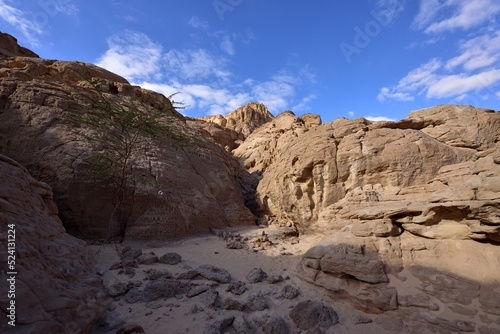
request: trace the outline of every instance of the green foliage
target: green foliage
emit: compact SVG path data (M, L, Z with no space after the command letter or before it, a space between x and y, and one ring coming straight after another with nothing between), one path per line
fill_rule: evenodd
M175 109L180 107L173 107L176 102L160 107L145 103L140 97L136 96L130 98L119 96L117 86L106 84L102 79L93 77L86 67L86 73L78 72L85 84L73 87L73 94L77 96L76 100L70 101L69 106L63 113L63 117L66 123L73 125L73 131L90 146L90 153L85 162L95 181L95 185L115 189L117 196L114 213L118 212L124 201L127 186L142 181L134 176L131 164L131 156L141 150L149 150L153 144L158 147L174 145L182 145L188 142L175 124L178 119ZM120 232L123 233L125 223L121 222ZM111 221L116 217L111 216Z
M140 149L149 149L154 142L157 146L178 145L185 140L185 136L178 132L174 123L178 120L175 116L175 108L169 104L162 109L146 104L136 96L129 99L121 97L116 93L105 92L103 88L106 86L101 79L92 77L89 70L87 73L77 72L85 81L88 87L75 87L79 102L71 101L70 106L64 113L65 120L76 126L74 131L91 146L91 153L86 162L94 177L97 184L117 187L121 190L133 177L131 172L130 159L132 154Z

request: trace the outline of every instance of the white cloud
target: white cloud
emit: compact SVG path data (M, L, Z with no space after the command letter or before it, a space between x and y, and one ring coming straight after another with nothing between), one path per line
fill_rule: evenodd
M435 58L410 72L393 87L383 87L377 98L380 102L390 99L401 101L412 101L415 95L425 94L426 98L445 98L454 97L454 101L464 101L472 91L478 96L482 90L489 89L500 80L500 31L488 32L482 35L460 41L458 55L445 62Z
M406 91L413 91L430 84L436 80L435 70L436 71L443 66L440 60L436 58L434 58L429 61L418 68L413 70L408 73L408 75L401 79L396 89Z
M220 46L221 50L227 53L232 56L236 55L235 54L235 48L234 44L229 36L225 36L223 40L221 41Z
M389 23L394 21L403 11L405 6L406 0L378 0L376 4L376 10L379 14L384 16L386 21Z
M498 98L500 98L500 91L495 94Z
M473 90L481 90L500 80L500 70L496 69L492 69L478 74L469 76L464 74L445 76L430 86L427 92L427 97L432 98L438 98L449 97L466 93Z
M355 113L353 111L349 111L348 113L350 117L354 117Z
M383 87L377 97L377 101L383 102L387 100L387 99L391 99L404 102L413 101L414 99L415 98L408 93L395 92L391 92L389 88L385 87Z
M126 31L108 38L108 43L109 49L98 59L96 64L108 70L118 74L130 80L147 77L153 75L159 76L161 64L162 46L153 42L144 34L131 31Z
M383 102L389 99L405 102L412 101L415 99L411 93L420 90L430 85L437 80L437 77L435 71L441 68L442 64L439 59L434 58L421 66L411 71L404 77L400 80L397 86L393 88L383 87L377 97L378 101Z
M5 0L0 0L0 17L20 31L20 32L32 46L38 47L39 43L39 36L44 34L44 32L49 28L45 26L51 21L49 19L61 13L68 15L73 15L79 12L72 0L58 1L38 1L39 10L35 13L27 12L21 10L9 4L18 2L19 1Z
M261 83L253 87L252 92L256 99L258 101L262 103L267 106L270 110L282 112L288 105L288 99L295 95L295 91L294 86L287 82L279 81L272 80Z
M430 45L431 45L435 44L443 39L443 37L441 36L437 36L428 39L422 42L413 42L406 48L408 49L412 49L418 47L424 48Z
M446 64L446 70L452 70L456 67L462 65L465 70L470 71L489 66L497 62L500 58L500 30L493 35L488 34L467 40L461 43L460 48L462 54L449 60Z
M374 117L372 116L366 116L368 117L363 117L368 120L377 122L380 121L395 121L397 120L393 119L383 116Z
M273 112L278 113L293 105L300 110L306 110L310 102L316 97L312 94L296 97L296 91L298 87L308 86L315 83L315 74L312 68L308 66L297 67L293 70L288 69L279 71L268 79L259 81L249 77L235 83L231 72L227 68L228 61L220 50L210 52L205 49L186 49L182 50L172 49L164 53L161 45L152 41L144 34L131 31L126 32L108 38L109 49L98 60L97 64L126 78L144 88L159 92L167 96L179 92L175 97L176 101L183 102L186 107L184 112L189 111L199 114L224 114L234 110L251 101L257 101L263 103ZM231 53L231 45L228 44L224 52Z
M178 84L173 84L173 85L153 83L145 82L140 83L133 83L140 86L143 88L151 90L162 94L167 97L171 96L173 94L177 94L173 98L174 101L181 103L188 109L192 108L196 106L196 102L192 95L186 93L182 91L182 87Z
M28 18L28 14L14 7L8 5L5 0L0 0L0 17L19 30L28 41L32 45L37 46L39 42L37 36L42 35L43 33L43 27L36 23L32 19Z
M500 5L497 0L447 0L443 1L435 0L421 0L420 9L413 23L414 28L421 30L423 29L427 33L441 33L447 31L453 31L457 29L467 30L480 25L489 20L494 18L496 14L500 13Z
M192 16L194 17L191 17L188 23L191 26L195 28L200 29L206 30L210 28L210 27L207 21L202 20L198 17L196 16Z
M308 95L302 99L300 103L291 108L292 111L298 113L308 111L311 109L310 104L311 102L317 98L318 97L314 94L310 94Z
M468 94L463 94L454 99L457 102L461 102L467 98L468 96Z
M205 49L193 49L189 50L169 50L163 57L165 69L174 75L183 79L191 80L196 79L196 80L203 79L214 76L220 79L226 79L232 74L225 69L226 60L221 57L217 57L211 54Z
M234 110L251 101L252 99L248 94L239 92L232 92L227 89L215 89L208 85L184 85L177 83L171 85L146 82L138 83L139 86L162 94L168 97L175 93L180 93L174 96L174 101L181 102L185 105L187 111L198 108L206 111L208 115L224 114Z
M271 112L278 113L284 111L293 100L296 92L295 87L289 83L272 80L259 83L252 79L248 79L239 85L228 85L223 88L216 88L211 84L183 84L176 82L169 84L165 84L153 83L145 81L138 84L142 87L148 89L161 93L167 96L177 92L181 92L175 98L176 101L183 102L186 106L186 112L198 110L203 112L208 115L225 114L238 108L249 102L256 101L260 102L267 106ZM315 94L310 94L303 98L292 110L296 111L307 110L307 104L316 98Z

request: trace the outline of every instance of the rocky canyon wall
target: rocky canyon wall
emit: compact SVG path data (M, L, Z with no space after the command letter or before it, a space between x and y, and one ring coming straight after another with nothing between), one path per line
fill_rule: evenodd
M58 216L58 209L52 199L52 192L49 186L32 178L26 169L10 158L0 155L0 244L0 265L2 269L7 268L8 253L7 242L15 244L14 266L11 271L17 272L9 285L12 295L2 288L0 299L0 333L63 333L72 334L88 332L94 322L98 320L104 307L106 297L103 291L102 280L92 269L91 258L87 251L86 243L67 234ZM11 300L15 301L15 326L9 325L11 311L6 309L11 306ZM2 270L0 276L2 287L7 286L7 279L13 276Z
M82 99L78 92L85 89L86 82L78 72L82 72L101 79L105 96L125 103L134 96L149 106L170 110L171 114L181 119L176 123L177 131L185 137L188 144L180 147L155 147L137 151L132 157L132 172L141 182L129 187L128 199L122 212L128 219L126 237L140 239L166 239L206 232L213 228L239 225L252 224L255 218L245 206L238 176L238 162L225 149L210 138L205 132L190 126L182 116L173 110L169 100L162 95L130 85L126 80L103 69L90 64L42 59L18 45L13 37L2 33L0 40L0 152L18 161L26 167L33 176L49 184L54 192L54 199L60 210L60 215L66 227L74 233L92 238L105 237L109 232L110 218L115 206L116 196L110 189L96 188L91 175L85 170L85 158L89 152L89 147L76 136L70 127L61 122L61 112L68 108L69 102Z
M397 122L371 122L361 118L353 120L339 119L333 122L307 127L303 119L290 112L283 113L254 131L234 152L256 180L256 200L259 208L269 222L295 225L302 234L316 235L319 243L305 254L297 270L301 278L321 288L336 301L349 303L353 307L372 315L379 326L390 332L406 333L499 332L500 266L500 112L466 106L444 105L411 112L408 118Z

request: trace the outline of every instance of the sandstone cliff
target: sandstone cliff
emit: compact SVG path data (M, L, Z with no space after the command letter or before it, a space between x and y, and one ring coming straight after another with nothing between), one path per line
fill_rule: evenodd
M0 223L3 227L0 231L0 261L2 286L6 286L7 274L7 255L8 225L14 224L16 260L15 269L15 302L16 327L7 324L7 306L11 304L5 289L0 296L0 333L87 333L95 321L99 318L104 306L105 298L101 278L91 271L91 260L86 248L86 243L67 234L58 216L58 210L52 199L52 192L49 186L32 178L26 169L13 160L0 154Z
M236 140L238 144L252 133L256 129L262 125L272 120L274 117L262 103L251 102L235 110L224 116L220 115L210 116L192 119L195 120L202 121L215 124L224 129Z
M84 160L89 148L78 139L68 126L60 123L61 112L68 107L68 100L80 99L75 88L84 90L85 82L77 72L90 71L92 76L101 78L104 83L103 89L109 97L125 101L137 95L144 104L172 109L170 103L164 96L129 84L125 79L94 65L74 62L41 59L17 45L12 37L4 34L0 38L0 138L0 152L15 159L27 167L34 177L47 183L53 188L55 201L60 209L60 215L66 227L75 232L94 238L107 235L109 219L114 208L114 195L109 190L95 187L93 181L84 168ZM244 205L238 178L238 162L222 147L208 138L203 139L196 130L183 121L178 121L176 125L179 132L194 144L181 147L155 147L146 151L137 152L132 158L133 162L131 173L148 182L129 187L130 194L122 212L128 219L126 236L130 238L171 238L205 232L213 228L254 223L254 217Z
M309 129L300 118L289 112L278 115L275 119L256 130L235 152L249 172L260 176L257 191L258 202L263 213L279 217L285 216L300 226L303 231L315 223L349 219L364 219L361 213L363 204L354 201L355 196L363 196L367 203L374 203L373 207L383 214L367 214L368 219L393 217L384 204L390 205L397 219L403 219L405 209L409 216L418 216L418 211L425 215L429 215L422 207L428 202L451 202L453 198L446 198L446 193L455 195L455 200L476 201L476 206L487 205L485 201L497 199L494 194L487 198L483 195L496 181L496 172L492 171L486 176L485 170L475 166L487 164L487 160L495 159L497 143L500 137L500 116L498 112L464 106L440 106L412 112L407 119L397 122L381 122L373 123L361 118L353 120L341 119ZM430 182L441 173L452 177L456 175L448 169L455 170L461 177L460 181ZM460 184L461 189L454 189L450 187L468 177L471 181ZM417 194L404 202L404 197L406 193ZM423 217L421 224L430 224ZM408 209L412 204L420 209ZM427 200L431 192L433 197Z
M496 333L498 328L500 272L500 149L500 112L466 106L445 105L411 112L408 118L397 122L371 122L361 118L353 120L342 119L308 128L302 119L287 111L253 132L234 152L251 174L256 185L256 204L267 222L297 227L301 233L322 236L320 242L303 256L298 272L302 279L324 289L335 301L344 301L365 312L379 314L375 318L378 325L386 330L404 333L451 332L469 332Z

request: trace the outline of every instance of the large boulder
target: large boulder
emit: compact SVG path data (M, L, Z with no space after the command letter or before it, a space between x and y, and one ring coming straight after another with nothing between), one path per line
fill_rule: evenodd
M209 137L205 137L187 124L182 116L173 109L169 100L162 95L129 84L126 80L115 74L90 64L42 59L27 55L24 50L8 39L10 44L2 43L3 50L0 56L0 152L14 158L25 166L33 176L49 184L54 192L54 199L60 210L60 216L69 231L94 238L116 233L110 222L118 200L110 189L95 186L94 178L85 167L85 158L90 152L89 145L80 140L69 125L61 123L61 112L68 108L70 100L82 101L80 91L89 85L78 72L87 73L102 80L102 89L106 97L125 103L132 97L149 106L163 109L180 120L175 122L176 131L184 137L187 144L181 147L153 145L136 151L131 156L132 165L131 170L137 181L127 189L127 199L118 215L126 224L125 237L131 239L172 238L205 232L211 229L237 225L252 224L256 219L245 206L238 176L239 163L228 152Z
M0 155L0 223L2 227L0 231L0 266L7 269L8 251L7 245L15 250L15 265L7 271L3 269L0 273L2 286L6 286L7 279L14 278L9 285L14 296L10 297L6 290L0 296L0 333L87 333L95 321L99 319L105 303L105 295L101 278L91 270L91 258L86 249L86 243L67 234L58 216L58 209L52 199L52 192L49 186L32 178L24 167L6 156ZM15 328L6 322L11 320L6 316L13 314L6 308L15 300Z
M468 328L472 332L481 328L498 328L500 280L500 251L497 246L470 240L436 240L420 237L405 231L401 236L384 238L368 237L355 237L348 231L332 231L324 235L323 245L311 248L303 257L298 268L299 278L325 289L332 299L338 302L347 303L357 310L376 315L377 323L383 327L390 327L391 319L401 319L401 325L406 328L418 328L423 326L425 332L453 331L460 332ZM346 259L340 268L340 258Z

